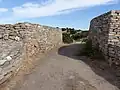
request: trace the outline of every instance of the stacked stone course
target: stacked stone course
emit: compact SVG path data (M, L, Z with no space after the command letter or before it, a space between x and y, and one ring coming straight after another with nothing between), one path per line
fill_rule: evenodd
M90 25L89 34L89 39L93 40L92 41L92 43L94 47L98 47L103 53L106 59L106 61L107 59L110 65L114 64L116 65L120 65L120 10L113 10L109 12L108 12L93 19L92 20Z
M25 59L27 60L31 59L37 55L38 53L42 53L48 51L57 45L62 43L62 33L61 29L46 26L38 25L40 24L23 23L18 23L14 25L9 24L1 25L0 26L0 84L4 82L6 80L20 68L22 64Z

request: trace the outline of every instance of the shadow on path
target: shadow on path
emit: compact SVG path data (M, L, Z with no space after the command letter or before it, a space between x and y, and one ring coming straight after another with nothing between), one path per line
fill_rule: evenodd
M120 90L120 77L117 77L114 71L114 69L110 68L108 64L105 60L97 60L89 59L88 57L84 56L78 56L78 55L81 51L84 46L83 44L70 44L72 45L67 45L63 46L58 49L58 54L61 55L66 56L73 59L82 61L86 63L88 66L89 64L89 68L90 66L92 70L98 75L102 77L106 80L113 85L118 87Z

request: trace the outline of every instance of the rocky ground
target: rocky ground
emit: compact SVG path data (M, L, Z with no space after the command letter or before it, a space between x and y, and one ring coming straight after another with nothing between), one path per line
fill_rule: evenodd
M99 64L94 61L88 61L91 60L86 57L82 56L77 56L77 54L81 46L80 44L72 44L70 45L66 45L59 48L55 49L51 51L45 55L41 59L37 61L36 67L33 69L32 69L30 73L25 74L22 80L19 79L19 83L17 82L14 87L11 87L11 83L6 89L7 90L120 90L118 86L115 83L116 79L112 73L113 72L109 72L108 67L102 63L100 62ZM89 62L94 62L94 64L92 64ZM11 82L14 83L14 81ZM103 65L100 65L101 64Z

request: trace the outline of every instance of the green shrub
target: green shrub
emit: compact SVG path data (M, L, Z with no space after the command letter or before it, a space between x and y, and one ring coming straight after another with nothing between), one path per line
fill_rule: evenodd
M88 36L89 32L90 31L82 31L81 34L81 38L86 38Z
M98 47L92 47L92 41L91 40L87 40L85 39L86 42L82 52L81 51L81 55L84 55L94 59L104 59L104 57L102 53L99 49Z
M63 35L63 42L66 43L72 43L73 41L72 36L71 38L70 34L66 33L63 33L62 37Z
M76 33L77 34L73 34L72 37L76 42L78 40L81 39L80 34Z
M66 43L72 43L74 39L74 41L81 41L81 39L86 38L88 35L88 31L76 30L73 28L62 28L63 34L63 42Z
M89 40L87 41L86 41L84 49L82 53L88 56L92 56L94 54L92 46L92 42Z
M85 42L89 41L88 40L87 38L84 38L80 41Z

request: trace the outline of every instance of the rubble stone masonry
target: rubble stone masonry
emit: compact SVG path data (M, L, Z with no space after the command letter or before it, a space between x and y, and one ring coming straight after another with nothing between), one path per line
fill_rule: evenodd
M57 45L61 43L62 43L62 33L61 29L57 28L50 27L46 26L38 25L40 24L23 23L18 23L14 25L9 24L1 25L0 26L0 84L4 82L6 80L19 69L22 64L22 63L26 58L28 61L30 57L31 59L39 53L43 53L51 49Z
M91 20L89 32L89 39L93 40L92 41L92 43L94 47L98 47L100 51L101 50L102 51L106 59L106 61L107 59L110 65L114 64L116 65L120 65L120 10L113 10L111 11L106 13L95 18Z

